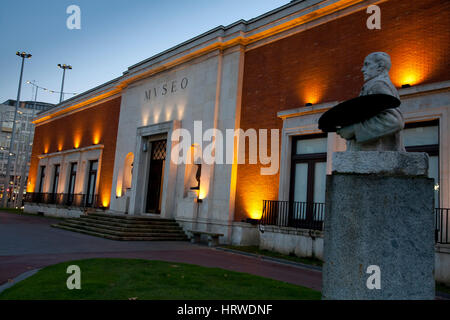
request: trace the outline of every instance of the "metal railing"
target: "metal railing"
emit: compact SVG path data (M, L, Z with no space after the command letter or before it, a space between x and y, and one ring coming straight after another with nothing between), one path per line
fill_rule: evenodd
M89 207L98 208L102 207L99 199L98 195L74 194L66 194L58 193L60 194L50 193L26 193L24 201L27 202L32 203L47 204L51 204L63 206L83 207Z
M325 214L325 203L318 203L296 202L285 201L263 200L263 209L262 216L259 222L260 225L270 225L282 227L289 227L316 230L323 230L323 222Z
M436 208L435 211L435 239L436 243L445 244L450 244L449 227L449 219L450 213L449 215L450 209L448 208Z
M325 213L325 203L317 203L295 202L283 201L263 200L263 209L262 216L259 222L260 225L269 225L283 227L289 227L316 230L322 230ZM450 225L449 221L450 215L450 208L435 208L435 242L442 244L450 244Z

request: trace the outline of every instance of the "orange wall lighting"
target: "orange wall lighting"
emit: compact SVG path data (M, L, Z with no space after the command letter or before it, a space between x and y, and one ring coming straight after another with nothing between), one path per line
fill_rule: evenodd
M76 134L74 137L74 148L77 149L80 147L81 141L81 136L80 134Z
M107 195L106 193L102 195L102 205L104 208L108 207L110 203L109 196L110 195Z
M94 145L96 145L100 143L102 136L103 129L101 124L97 124L93 132L93 138L92 140Z

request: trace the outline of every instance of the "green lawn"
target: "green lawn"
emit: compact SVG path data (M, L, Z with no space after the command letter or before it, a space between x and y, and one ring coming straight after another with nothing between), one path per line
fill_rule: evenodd
M8 213L26 216L30 216L40 218L64 220L68 218L61 217L47 216L36 214L24 212L24 210L23 209L7 208L0 208L0 212Z
M445 293L450 294L450 286L447 285L442 283L436 283L436 291L439 291Z
M236 246L226 245L221 247L225 248L254 254L261 255L275 258L288 260L305 264L317 266L322 266L323 262L316 258L312 258L300 257L293 255L295 254L287 255L267 250L261 249L257 246Z
M89 259L62 263L44 268L31 277L22 281L0 294L0 300L8 300L12 299L21 300L91 300L104 299L108 300L127 299L188 300L225 300L229 299L248 300L304 299L309 300L321 299L321 293L310 289L283 282L244 273L233 272L217 268L209 268L188 264L132 259ZM81 290L68 290L65 283L70 275L66 273L68 265L78 265L81 269Z
M1 207L0 210L1 212L5 212L12 213L22 214L24 213L23 209L19 208L20 209L13 208L9 208Z

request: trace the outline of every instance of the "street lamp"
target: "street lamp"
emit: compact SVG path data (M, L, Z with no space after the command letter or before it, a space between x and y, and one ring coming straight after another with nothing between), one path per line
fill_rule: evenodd
M62 69L63 69L62 85L61 86L60 100L59 102L61 103L63 99L63 91L64 85L65 73L66 69L72 69L72 66L64 64L58 64L58 67Z
M16 200L15 207L21 206L23 198L23 195L25 187L25 181L26 171L28 159L28 155L30 152L31 147L32 143L30 143L30 139L32 134L32 130L27 136L26 138L25 151L25 159L23 164L22 162L22 169L20 177L20 181L19 192L15 200ZM37 97L38 91L41 87L37 86L34 82L26 81L26 83L31 85L34 86L35 90L34 102L33 107L32 118L34 118L36 109ZM15 181L13 189L17 186ZM17 167L17 156L16 158L16 169ZM17 176L16 174L15 177Z
M6 171L6 175L4 185L3 195L2 202L2 207L7 207L7 200L8 194L7 187L9 187L11 163L11 154L13 150L14 146L15 134L17 114L20 103L20 97L22 81L23 74L24 64L25 59L29 59L33 56L30 54L25 52L21 52L17 51L16 55L22 58L21 69L17 97L15 109L13 121L13 124L11 138L9 146L8 158Z

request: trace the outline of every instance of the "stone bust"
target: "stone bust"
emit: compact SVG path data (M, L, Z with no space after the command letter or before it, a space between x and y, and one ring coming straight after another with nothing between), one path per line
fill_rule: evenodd
M401 134L401 131L404 127L404 120L399 108L394 108L390 109L386 109L370 119L338 129L337 132L341 137L347 140L347 151L405 151ZM393 96L399 99L399 95L389 76L389 71L391 67L391 60L389 55L383 52L375 52L368 55L365 59L364 64L361 70L364 76L364 84L361 91L360 96L375 94L385 94Z

